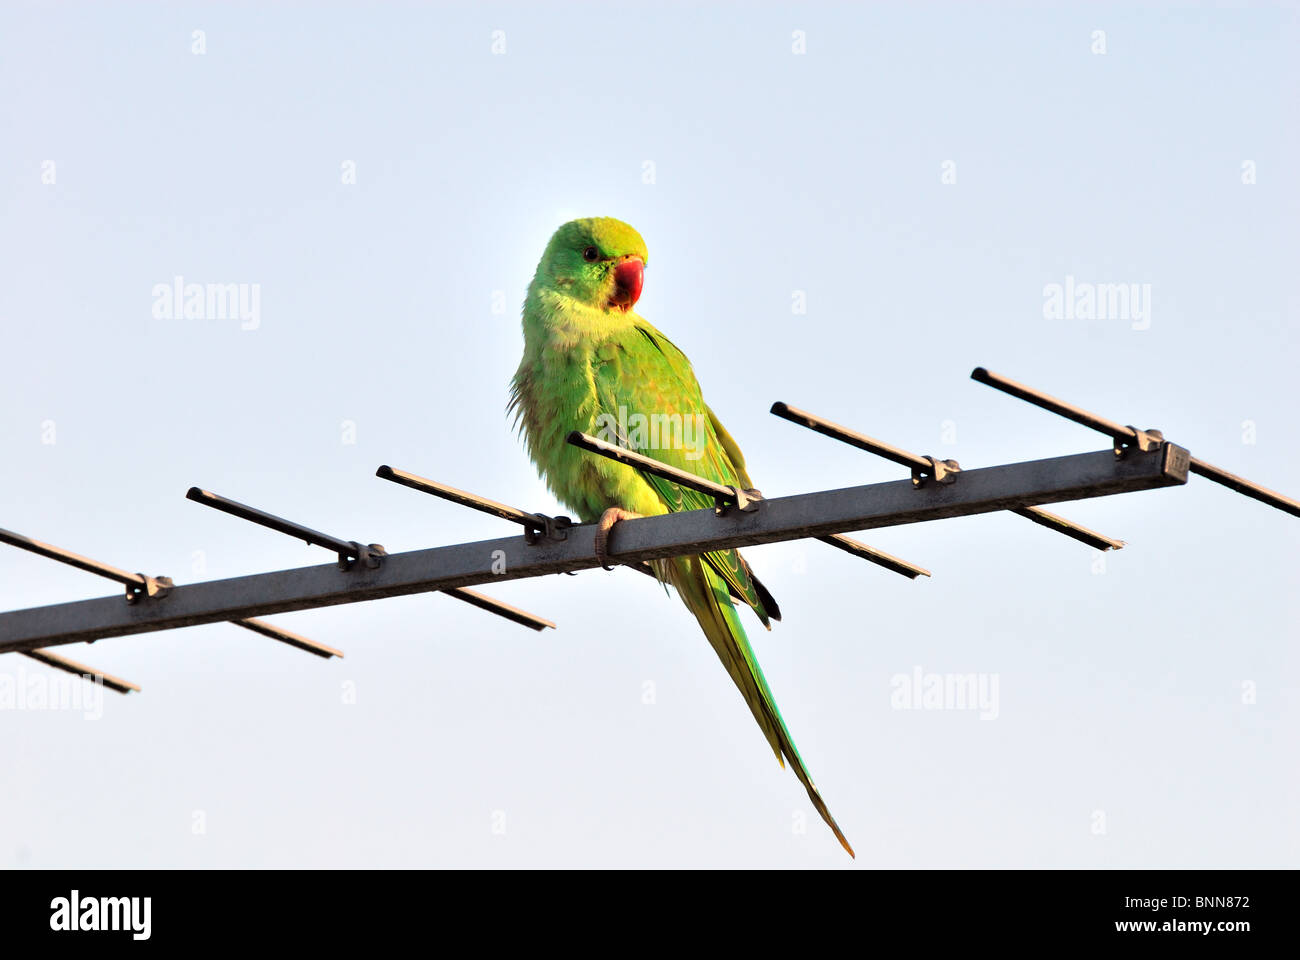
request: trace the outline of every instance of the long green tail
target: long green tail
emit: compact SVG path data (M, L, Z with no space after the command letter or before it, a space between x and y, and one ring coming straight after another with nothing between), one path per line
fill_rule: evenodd
M805 787L812 804L850 856L855 856L854 851L823 801L786 727L732 602L726 582L697 557L683 557L663 562L661 567L699 623L718 656L747 703L780 763L784 766L783 756L789 760L796 775Z

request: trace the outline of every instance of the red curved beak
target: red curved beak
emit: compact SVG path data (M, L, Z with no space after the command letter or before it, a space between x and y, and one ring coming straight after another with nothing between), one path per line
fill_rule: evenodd
M615 288L610 297L609 305L627 312L637 301L642 291L644 279L644 263L639 257L630 257L619 262L614 269Z

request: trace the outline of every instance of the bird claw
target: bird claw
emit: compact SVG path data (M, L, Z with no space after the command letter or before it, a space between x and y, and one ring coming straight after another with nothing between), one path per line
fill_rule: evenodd
M607 551L609 532L616 523L622 520L639 518L639 514L617 507L611 507L604 511L597 525L595 536L595 554L602 568L608 572L616 568L608 565L609 557Z

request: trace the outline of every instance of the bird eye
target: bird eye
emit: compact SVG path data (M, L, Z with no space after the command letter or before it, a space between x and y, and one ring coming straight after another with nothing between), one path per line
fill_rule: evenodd
M583 259L589 262L595 262L599 257L599 253L596 247L592 246L588 246L583 251Z

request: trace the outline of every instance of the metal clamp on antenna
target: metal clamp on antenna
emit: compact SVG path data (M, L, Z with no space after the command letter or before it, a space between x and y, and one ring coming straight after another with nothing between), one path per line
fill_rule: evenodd
M745 490L736 485L730 485L729 488L732 493L732 497L730 501L715 499L715 512L719 515L723 515L733 503L735 508L743 512L752 512L757 510L762 499L761 492L753 489Z
M378 544L361 544L355 541L350 541L349 545L353 548L351 557L339 554L339 569L348 570L356 563L363 563L367 568L374 569L378 568L387 556L387 552L383 546Z
M140 578L140 583L126 583L126 602L135 603L142 599L154 599L166 596L174 586L172 579L164 576L150 577L141 573L135 575Z
M345 541L230 499L225 498L197 487L191 487L186 495L187 499L303 540L309 544L329 549L337 555L340 569L350 571L358 562L370 569L378 568L387 556L385 549L379 544L364 545L354 541Z
M567 540L567 531L573 524L572 519L566 515L552 516L537 513L535 516L542 522L542 527L529 526L525 527L524 534L525 542L531 545L535 545L543 538L550 540Z
M945 460L940 460L927 455L919 458L927 463L929 467L922 467L914 464L911 468L911 477L914 488L922 488L928 479L941 484L950 484L954 482L961 469L957 461L949 459Z
M1131 448L1135 448L1141 452L1149 452L1156 449L1165 442L1161 431L1150 427L1144 431L1129 425L1126 429L1132 432L1132 438L1126 438L1117 436L1113 438L1113 448L1116 457L1123 457L1126 451Z
M543 539L561 541L567 539L567 530L574 525L572 519L566 515L552 516L541 514L533 514L542 525L538 526L531 525L525 526L524 533L525 542L531 545L535 545Z

